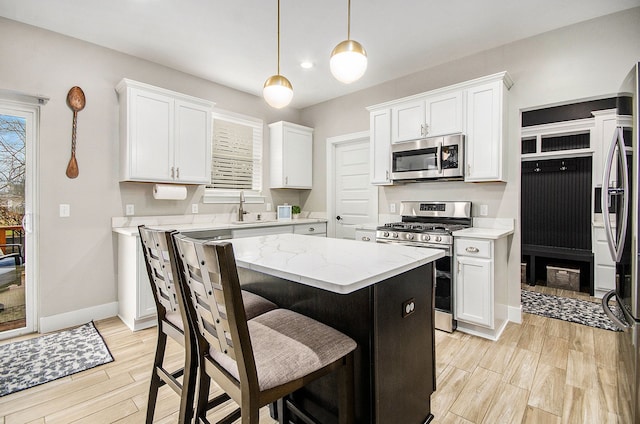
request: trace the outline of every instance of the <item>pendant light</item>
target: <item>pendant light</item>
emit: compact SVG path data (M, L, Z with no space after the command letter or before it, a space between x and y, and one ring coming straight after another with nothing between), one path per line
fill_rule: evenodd
M365 73L367 66L367 57L366 52L362 45L356 41L350 39L350 8L351 0L348 0L348 33L347 40L341 42L335 47L331 54L330 65L330 69L334 77L341 82L348 84L358 80Z
M263 97L270 106L280 109L286 106L291 102L293 95L293 89L289 80L280 74L280 0L278 0L277 19L277 74L270 77L265 81L263 91Z

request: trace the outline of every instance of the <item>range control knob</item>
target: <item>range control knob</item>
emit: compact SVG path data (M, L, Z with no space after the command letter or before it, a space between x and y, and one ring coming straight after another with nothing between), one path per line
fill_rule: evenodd
M410 233L406 235L406 237L408 240L412 240L414 239L414 235Z
M430 241L431 238L430 235L426 234L428 235L424 235L423 238L424 241Z
M436 236L435 239L436 242L440 242L442 239L442 237L440 236Z
M385 231L383 234L384 237L389 237L389 232Z
M393 238L398 238L399 234L398 236L398 233L394 232L393 234Z

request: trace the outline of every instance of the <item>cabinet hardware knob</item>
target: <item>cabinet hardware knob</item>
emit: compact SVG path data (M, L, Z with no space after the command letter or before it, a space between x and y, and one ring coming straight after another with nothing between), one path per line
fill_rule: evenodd
M479 251L480 250L476 247L467 247L465 250L470 253L478 253Z
M171 170L171 177L172 179L176 178L173 176L175 175L174 171L174 167L172 165Z
M289 184L288 183L288 176L285 176L285 185Z
M363 236L362 239L364 241L369 241L371 240L370 237L366 236Z
M315 231L315 228L314 227L310 227L309 230L309 232L311 232Z
M180 179L180 173L179 168L180 167L176 168L176 179Z

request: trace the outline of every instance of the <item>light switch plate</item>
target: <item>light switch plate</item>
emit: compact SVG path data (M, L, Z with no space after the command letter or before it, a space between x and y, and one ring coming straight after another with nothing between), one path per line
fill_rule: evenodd
M396 204L394 203L390 203L389 205L389 209L390 213L396 213Z
M484 204L482 205L480 205L480 215L483 216L487 216L488 214L488 205Z
M125 209L125 214L128 216L134 215L135 213L135 209L134 204L126 204Z
M60 204L59 207L59 216L62 217L69 217L70 215L70 205L68 204Z
M266 211L270 211L272 210L272 206L271 203L266 203Z
M193 214L197 214L198 212L198 204L192 204L191 211Z

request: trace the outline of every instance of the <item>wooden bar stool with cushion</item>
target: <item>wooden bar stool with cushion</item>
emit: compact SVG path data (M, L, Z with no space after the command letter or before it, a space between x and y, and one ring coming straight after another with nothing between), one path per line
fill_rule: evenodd
M150 229L142 225L139 230L148 275L157 311L158 325L158 336L148 400L146 423L152 423L159 388L167 383L181 398L179 423L188 423L192 420L195 391L195 372L197 368L196 344L192 333L184 331L189 318L179 305L183 303L181 290L176 290L177 271L173 247L171 231L166 231ZM168 371L163 364L168 335L185 348L185 367L172 372ZM243 290L242 298L249 315L254 316L278 308L275 304L262 297ZM186 389L178 379L182 374Z
M339 423L353 423L353 352L356 347L355 341L334 329L310 318L286 309L275 309L250 320L242 304L240 286L232 244L225 242L201 242L176 233L174 239L180 272L179 281L187 298L192 301L185 304L198 345L199 365L196 412L196 422L206 423L207 397L211 378L240 406L240 410L221 421L227 423L241 416L243 424L258 424L259 408L282 398L310 382L333 371L339 371L339 386L336 394L339 398ZM289 422L285 414L295 413L308 423L316 422L303 411L283 409L284 401L278 403L280 422Z

